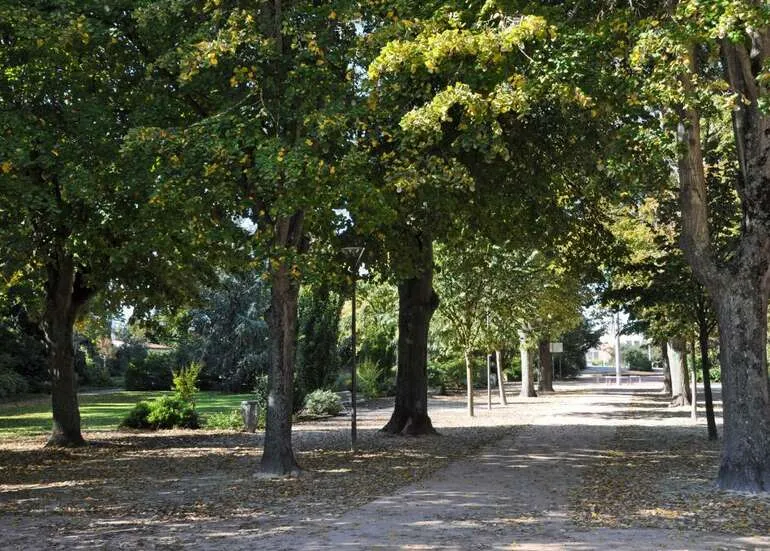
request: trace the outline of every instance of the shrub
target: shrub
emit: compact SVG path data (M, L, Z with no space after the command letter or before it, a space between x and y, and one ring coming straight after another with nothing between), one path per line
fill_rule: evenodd
M262 412L266 411L269 391L268 380L268 376L263 374L256 377L254 392L254 396L251 400L257 401L257 406L259 411Z
M305 401L305 411L311 415L338 415L342 410L342 404L338 395L332 391L326 390L316 390L309 394Z
M443 390L464 388L466 384L466 368L463 356L451 356L434 360L429 362L428 369L428 385L439 387Z
M363 395L368 399L372 399L387 393L389 386L387 378L387 370L372 361L366 360L358 366L357 373L357 377L358 387Z
M118 427L122 428L147 429L151 428L148 419L150 411L150 403L146 401L140 401L133 407L122 421Z
M196 429L200 427L199 417L192 404L182 399L178 396L174 395L172 396L163 396L150 402L150 410L147 419L151 426L156 429L173 428L185 428Z
M176 367L175 358L170 354L149 354L145 358L132 361L129 365L126 371L124 381L126 390L165 390L171 388L173 381L172 370Z
M233 409L225 412L216 412L205 417L205 424L206 428L229 430L245 430L242 414L240 409ZM260 409L260 425L263 425L263 411Z
M647 353L637 348L631 348L625 352L625 360L629 369L639 371L652 371L652 364L648 357Z
M0 398L11 396L24 393L28 391L28 386L26 380L14 370L0 367Z
M93 358L86 356L84 365L82 366L82 370L79 374L81 378L78 382L83 385L98 387L109 387L112 383L109 371L104 362L97 360L96 362Z
M121 423L121 427L156 430L160 429L183 428L196 429L200 427L200 419L192 404L183 400L178 396L161 396L148 402L144 401L137 403Z
M721 382L721 369L719 365L712 365L709 370L710 378L710 382ZM697 381L701 383L703 382L702 369L699 361L696 370Z
M194 406L195 402L195 397L199 390L197 387L198 378L202 367L199 363L193 362L187 366L181 368L177 371L172 371L173 388L176 394L184 401L190 403Z

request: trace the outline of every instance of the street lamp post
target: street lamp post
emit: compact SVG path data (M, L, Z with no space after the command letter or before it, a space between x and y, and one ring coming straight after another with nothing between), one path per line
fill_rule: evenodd
M351 449L356 450L357 434L357 364L356 341L356 292L358 271L365 247L346 247L342 249L344 253L354 259L352 266L352 305L351 328L352 361L351 370Z

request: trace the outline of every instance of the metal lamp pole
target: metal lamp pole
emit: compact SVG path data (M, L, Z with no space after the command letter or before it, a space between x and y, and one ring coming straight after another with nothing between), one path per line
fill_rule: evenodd
M353 267L352 307L351 330L352 357L351 374L351 401L352 405L351 418L351 446L354 451L356 449L357 435L357 364L356 341L356 293L358 270L365 247L344 247L343 252L350 255L354 258Z

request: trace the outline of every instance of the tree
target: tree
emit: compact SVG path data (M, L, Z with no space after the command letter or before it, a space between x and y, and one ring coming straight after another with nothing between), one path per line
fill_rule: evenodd
M472 353L480 342L483 322L485 301L489 299L485 294L489 288L490 271L486 262L490 248L483 246L479 240L472 240L453 250L440 248L438 262L440 266L439 276L436 281L438 291L444 298L440 306L441 315L449 322L456 346L460 348L465 362L466 369L467 409L470 416L474 416L473 375Z
M300 284L320 280L333 264L325 262L347 223L343 210L360 198L365 201L368 184L357 172L361 156L349 155L355 143L350 131L357 107L356 73L352 66L357 40L353 2L286 0L250 4L234 1L187 3L152 2L142 10L139 31L148 56L180 100L197 107L193 117L174 127L147 129L142 137L158 153L166 179L179 182L204 181L207 187L219 190L231 201L219 214L219 219L247 221L252 234L245 260L262 270L270 285L271 296L266 318L269 335L269 394L264 451L259 469L270 475L286 475L299 470L291 445L291 423ZM156 32L157 19L167 23L162 34Z
M592 239L596 243L605 241L598 224L600 208L586 197L600 189L605 180L597 177L595 152L606 133L601 117L590 115L590 98L566 76L590 71L590 65L578 68L572 64L577 37L562 38L543 16L521 17L514 7L487 3L483 5L462 3L448 5L429 18L409 20L395 40L390 41L368 68L373 87L372 100L380 111L390 115L378 137L389 145L374 155L385 156L385 172L401 198L413 207L403 217L418 239L397 234L396 243L420 242L424 248L435 241L446 242L465 231L479 231L499 243L516 235L516 240L550 247L557 241ZM562 139L566 127L582 129L579 139ZM385 429L399 431L404 417L394 413L394 422ZM428 278L431 267L424 266L414 272ZM582 201L570 201L578 187L582 193ZM425 403L425 390L416 394ZM405 384L420 384L403 377ZM563 167L558 173L552 170L554 165Z
M113 305L139 296L145 308L167 300L179 300L200 280L210 274L215 254L203 261L202 246L212 230L204 215L217 201L202 205L189 190L168 189L120 155L124 137L133 122L152 115L145 104L154 86L145 80L146 68L120 24L132 6L107 11L101 2L41 2L0 6L0 113L0 247L4 260L1 268L8 279L27 278L42 296L35 317L44 332L52 385L53 428L49 445L83 445L73 362L73 326L89 301L99 292L107 293Z
M770 27L764 2L754 1L707 3L696 0L645 4L646 14L636 14L629 10L610 10L609 20L630 26L628 37L634 42L618 41L628 47L633 76L619 62L607 71L624 71L637 90L627 95L630 104L642 105L648 114L647 120L663 124L677 145L673 153L678 178L682 226L680 243L688 263L711 297L719 324L725 431L718 482L721 488L766 492L770 486L770 392L768 387L766 347L770 242L767 179L770 169L766 154L770 138L764 131L768 123L765 106L765 68L770 46ZM727 255L718 250L709 214L711 194L706 181L711 168L704 163L703 120L715 113L731 114L736 156L732 162L740 171L730 184L740 203L741 231ZM646 142L649 148L661 147L660 141Z

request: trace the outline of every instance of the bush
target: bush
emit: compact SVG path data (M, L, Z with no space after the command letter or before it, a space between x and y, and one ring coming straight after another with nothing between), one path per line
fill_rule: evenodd
M316 390L309 394L305 401L305 411L310 415L338 415L342 410L342 404L338 395L332 391L326 390Z
M148 419L150 411L150 403L146 401L140 401L133 407L122 421L119 426L121 428L147 429L151 429Z
M0 368L0 398L4 398L6 397L24 393L28 391L28 386L26 381L23 377L13 370L10 369Z
M709 370L710 378L710 382L721 382L721 370L720 366L716 365L712 365ZM699 361L696 370L697 380L700 384L703 382L702 369Z
M111 386L112 382L110 376L109 370L102 361L98 360L95 361L93 358L86 356L85 363L82 367L82 371L79 372L80 377L79 382L80 384L94 387L106 387Z
M637 371L652 371L652 364L647 353L637 348L633 348L625 351L625 360L629 369Z
M371 361L366 360L358 366L357 373L357 377L358 387L363 395L368 399L376 398L388 392L391 386L388 380L388 370Z
M244 430L244 426L243 417L240 409L233 409L226 412L218 412L206 416L204 424L206 428L229 430ZM260 410L260 426L263 426L263 410Z
M195 397L199 390L196 386L201 369L201 364L192 361L188 366L180 368L178 371L172 371L173 388L176 394L184 401L194 405L195 401Z
M172 387L173 379L173 370L177 367L174 356L170 354L149 354L144 358L135 360L130 363L126 371L124 381L126 390L166 390Z
M144 401L137 403L121 423L121 427L156 430L160 429L183 428L196 429L200 427L200 419L192 404L183 400L177 395L160 397L148 402Z
M464 388L466 383L466 369L463 357L456 356L447 358L437 359L429 362L428 367L428 382L429 386L439 387L443 390Z

